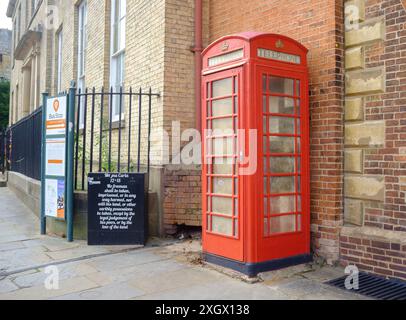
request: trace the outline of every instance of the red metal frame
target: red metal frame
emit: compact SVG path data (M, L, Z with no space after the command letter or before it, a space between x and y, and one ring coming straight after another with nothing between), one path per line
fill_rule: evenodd
M309 149L309 101L308 92L307 49L295 41L281 35L253 33L245 33L237 35L225 37L213 43L203 53L202 109L203 149L204 164L203 170L203 252L245 263L258 263L302 255L310 253ZM213 175L211 170L212 166L207 163L207 158L213 159L211 141L206 135L214 119L239 119L231 122L238 125L238 129L245 129L245 155L249 154L248 129L258 129L258 164L256 172L250 175L238 175L236 171L231 175ZM210 222L212 216L228 216L212 212L213 178L232 179L232 196L214 194L216 196L232 198L232 214L235 214L235 205L238 204L238 215L230 218L238 224L232 223L232 234L225 236L212 231ZM227 98L238 99L238 113L216 117L211 114L213 101ZM238 92L233 81L233 95L213 98L211 92L213 82L230 77L238 79ZM278 196L294 196L294 211L272 214L270 210L270 199ZM270 234L270 221L276 217L294 216L295 228L292 232ZM293 114L279 113L271 113L269 109L269 97L294 99L294 110ZM271 153L269 149L270 137L286 137L294 140L294 150L288 153L280 152ZM293 157L294 172L284 172L272 173L267 170L274 157ZM270 76L293 80L294 87L291 95L270 91ZM299 56L301 64L265 58L257 56L258 48ZM293 177L295 190L274 194L270 188L270 181L276 177ZM293 124L294 132L281 133L268 131L270 127L269 121L273 116ZM209 65L210 59L234 52L239 53L242 48L243 52L238 59L232 59L223 62L220 58L217 65ZM239 163L241 140L233 143L233 154L226 155L236 160L235 170L241 167ZM236 132L219 137L237 138ZM263 76L267 79L266 92L263 91ZM234 178L238 181L238 193L235 193ZM266 96L266 113L263 109L263 96ZM264 140L268 146L264 154ZM267 157L266 168L264 168L264 157ZM264 190L264 178L267 178L265 185L268 190ZM301 211L299 207L299 194L301 198ZM266 231L264 222L266 218L268 222ZM233 233L238 225L238 234ZM301 218L300 228L297 226ZM264 198L267 204L265 209Z
M243 260L243 225L241 222L242 217L235 215L236 207L240 208L242 204L241 197L236 193L234 180L236 180L238 185L238 191L241 191L241 182L238 178L237 147L237 135L234 131L234 134L205 136L203 146L204 163L203 168L203 175L204 179L202 184L204 197L203 206L204 217L203 222L203 240L209 250L214 253L220 255L227 255L232 259ZM203 120L202 124L203 132L208 129L212 129L211 123L215 120L232 118L233 128L236 131L240 125L240 115L241 98L236 89L235 81L233 81L233 94L229 96L225 96L212 98L211 91L213 82L231 77L237 81L239 88L241 85L241 67L228 72L221 72L206 77L204 83L202 90L203 94ZM233 154L227 154L222 156L233 160L233 170L232 174L213 174L211 170L213 167L213 160L219 157L212 153L213 147L207 142L213 140L213 138L233 138ZM213 216L228 218L232 219L232 236L219 235L212 231L211 224L211 220ZM212 113L212 101L230 98L233 100L234 113L215 117L212 114L208 115L208 110ZM216 213L209 209L209 203L212 209L212 196L232 199L232 217L224 214ZM212 178L219 178L232 179L232 190L231 195L219 194L214 194L212 189L213 185ZM235 109L235 100L238 100L238 110ZM210 179L210 184L207 183Z

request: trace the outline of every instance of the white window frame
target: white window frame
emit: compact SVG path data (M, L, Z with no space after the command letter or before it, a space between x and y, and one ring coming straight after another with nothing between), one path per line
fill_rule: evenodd
M86 70L86 63L87 41L87 0L83 0L78 7L78 54L77 58L78 70L78 76L77 87L78 91L80 90L82 94L85 92L86 84L85 78ZM84 120L85 116L84 111L84 104L86 97L82 96L81 100L79 120L79 128L82 129L84 128Z
M110 68L110 85L115 93L120 92L120 88L124 86L125 72L126 26L126 0L112 0L111 5L111 46L110 53L111 51ZM114 95L112 100L112 122L119 121L120 119L120 95ZM121 120L124 120L124 108L123 97L121 97L122 108L121 113Z
M31 0L31 17L33 17L38 5L38 0Z
M63 48L63 29L62 29L58 32L57 36L58 42L57 61L57 93L59 94L62 90L62 68Z
M13 28L14 32L13 33L13 52L14 50L15 48L16 50L17 42L17 33L18 35L17 26L17 17L16 17L13 22Z
M18 12L17 21L18 21L17 26L18 30L17 37L17 44L20 41L22 29L22 18L21 13L22 15L21 2L18 8Z

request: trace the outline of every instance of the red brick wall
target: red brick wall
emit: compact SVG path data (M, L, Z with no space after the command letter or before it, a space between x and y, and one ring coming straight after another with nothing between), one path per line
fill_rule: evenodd
M394 277L406 279L406 245L402 245L396 242L375 241L366 239L361 239L356 237L340 236L341 257L344 265L354 264L361 270L378 274L387 277Z
M339 255L339 229L342 224L343 200L342 201L343 187L343 68L343 5L341 0L315 0L309 1L299 0L216 0L210 2L210 40L213 41L222 36L245 31L257 31L283 34L299 41L309 49L310 90L311 96L311 202L312 232L314 251L331 261L337 260Z
M201 168L198 166L182 166L170 165L165 167L164 172L164 228L166 234L173 234L176 230L176 225L201 226L202 215L201 212Z
M386 73L386 92L382 94L368 97L366 104L366 120L385 120L386 133L385 146L374 150L365 155L365 174L371 174L385 175L385 199L383 207L365 210L365 225L377 227L381 229L399 231L406 231L406 205L405 201L406 193L406 181L401 179L406 177L406 58L406 29L406 12L400 0L382 1L366 1L366 19L384 16L386 27L386 41L366 47L366 67L373 67L384 66Z

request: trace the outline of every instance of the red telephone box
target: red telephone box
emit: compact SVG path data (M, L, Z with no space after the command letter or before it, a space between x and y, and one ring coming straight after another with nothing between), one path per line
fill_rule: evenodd
M202 105L203 151L203 250L206 261L225 266L253 276L260 272L310 261L309 139L309 114L307 49L296 41L280 35L249 32L222 38L210 45L203 53Z

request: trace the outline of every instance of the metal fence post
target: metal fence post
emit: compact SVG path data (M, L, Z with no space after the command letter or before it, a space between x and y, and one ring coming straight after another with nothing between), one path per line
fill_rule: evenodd
M69 105L68 108L67 131L66 144L67 142L67 153L66 158L67 162L66 171L66 189L67 197L66 201L67 225L67 240L72 243L73 239L73 218L74 196L74 183L73 179L74 169L74 139L75 117L75 106L76 90L75 83L76 82L72 81L70 86L68 100Z
M42 130L41 153L41 200L40 225L41 232L42 236L46 234L46 227L45 204L45 174L46 140L46 116L48 93L42 93Z

